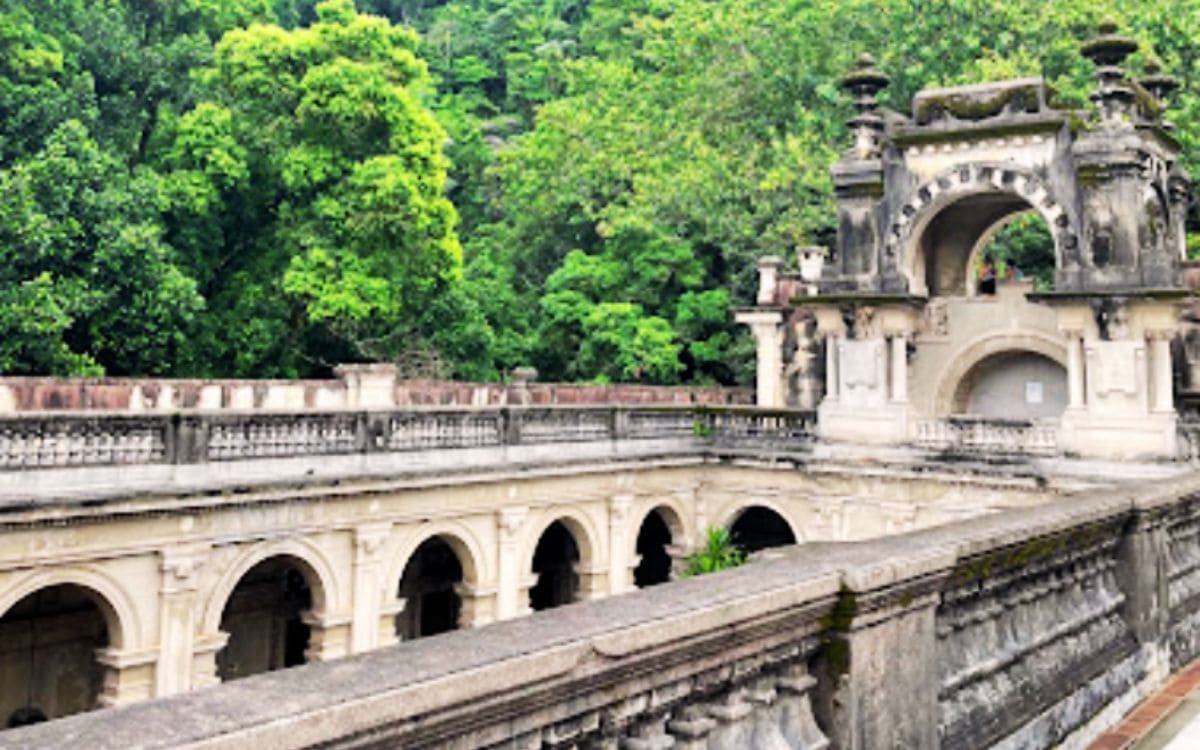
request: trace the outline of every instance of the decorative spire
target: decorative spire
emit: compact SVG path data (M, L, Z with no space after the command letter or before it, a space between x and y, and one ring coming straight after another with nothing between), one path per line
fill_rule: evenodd
M1181 85L1177 79L1162 72L1161 64L1155 57L1150 57L1146 62L1143 69L1144 77L1139 80L1139 84L1150 94L1154 97L1158 111L1154 114L1158 115L1165 110L1171 96ZM1164 129L1170 130L1175 127L1164 119L1162 125Z
M1136 92L1126 79L1122 66L1127 57L1138 50L1139 44L1135 39L1118 34L1118 23L1110 17L1105 19L1099 26L1099 34L1083 43L1080 52L1097 66L1098 87L1090 96L1100 107L1103 119L1108 122L1129 121L1136 98Z
M890 77L875 68L875 59L869 54L863 53L857 60L854 66L840 81L841 87L851 95L857 115L846 123L855 136L854 155L862 160L879 156L880 133L884 130L884 122L878 111L878 106L875 95L890 83Z

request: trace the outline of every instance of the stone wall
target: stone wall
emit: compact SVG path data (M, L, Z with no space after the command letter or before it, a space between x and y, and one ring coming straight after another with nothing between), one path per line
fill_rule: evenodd
M206 410L285 410L353 408L357 406L385 407L426 406L478 406L580 404L753 404L753 389L742 388L640 385L636 384L484 383L420 380L396 380L394 370L372 368L361 378L363 368L341 367L339 379L321 380L200 380L144 378L90 378L0 377L0 414L48 411L110 411L135 413L187 409ZM363 403L361 395L366 390L370 403Z
M10 750L40 747L242 748L524 747L723 748L1080 748L1119 718L1173 669L1200 653L1197 571L1200 552L1200 480L1192 477L1130 489L1111 490L869 542L807 545L768 553L742 569L534 615L529 618L403 644L375 653L246 679L217 689L67 719L3 735Z

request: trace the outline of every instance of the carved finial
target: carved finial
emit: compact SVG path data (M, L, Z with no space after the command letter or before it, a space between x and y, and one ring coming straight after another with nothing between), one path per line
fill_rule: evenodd
M884 121L877 111L878 106L875 98L879 91L890 83L890 77L875 68L875 60L870 54L864 53L858 57L853 67L840 81L841 87L852 96L857 115L846 124L855 135L855 145L853 152L857 158L864 159L877 156L879 152L879 135L884 127Z
M1135 90L1126 79L1121 66L1127 57L1138 50L1139 44L1135 39L1118 34L1118 23L1113 18L1106 18L1099 26L1099 34L1083 43L1080 48L1083 55L1093 61L1097 68L1098 87L1090 96L1100 106L1103 118L1108 123L1124 122L1130 119L1137 96Z
M1145 63L1143 69L1144 75L1138 82L1154 99L1154 111L1146 114L1153 119L1158 119L1166 107L1170 97L1181 85L1178 79L1163 73L1161 63L1152 55ZM1169 122L1163 121L1162 126L1167 129L1174 129Z

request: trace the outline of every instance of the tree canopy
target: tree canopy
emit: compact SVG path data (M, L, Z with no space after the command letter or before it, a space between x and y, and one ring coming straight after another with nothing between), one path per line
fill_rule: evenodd
M748 336L732 324L729 307L753 301L756 257L829 242L835 229L828 168L846 142L849 104L836 83L858 54L868 50L894 80L881 99L902 112L918 88L1028 75L1045 76L1063 106L1085 106L1095 73L1077 49L1105 15L1116 15L1143 45L1132 70L1154 55L1184 84L1169 110L1191 171L1200 175L1200 60L1200 0L1140 4L1116 0L721 0L357 0L45 0L34 14L21 0L0 0L0 372L227 376L318 375L338 361L385 359L428 363L436 374L492 379L531 363L547 378L654 382L747 382L754 362ZM1006 253L1036 266L1038 227L1017 221L999 240Z

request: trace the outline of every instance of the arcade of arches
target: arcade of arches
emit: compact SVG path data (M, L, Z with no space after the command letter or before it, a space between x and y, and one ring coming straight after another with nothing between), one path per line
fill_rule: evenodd
M85 508L31 511L5 530L7 543L0 553L0 721L24 720L33 708L50 718L171 693L465 627L663 583L709 526L724 525L747 551L798 541L857 539L931 525L985 511L991 503L1040 502L1040 492L983 482L970 490L973 507L964 508L964 486L911 477L892 482L871 474L814 475L782 468L683 465L574 476L549 476L403 490L384 495L348 494L319 504L284 490L265 492L252 502L209 500L203 511L179 497L181 512L142 513L135 502L123 511L92 518ZM881 507L878 498L899 492L908 499ZM64 525L54 513L79 514L79 522ZM136 540L114 550L113 539Z

